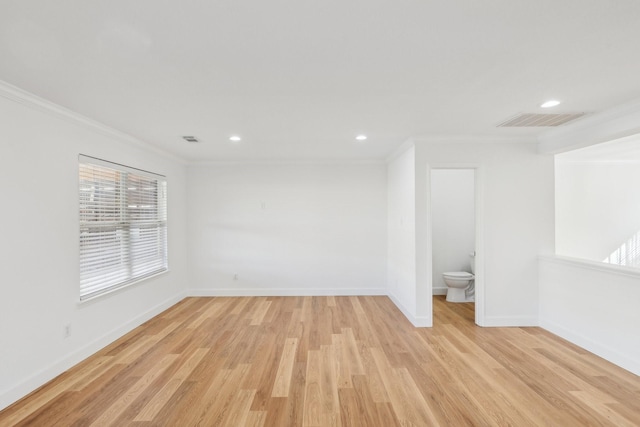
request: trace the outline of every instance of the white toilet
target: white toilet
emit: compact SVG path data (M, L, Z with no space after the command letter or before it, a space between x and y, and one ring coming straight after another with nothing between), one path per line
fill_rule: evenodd
M470 253L470 261L471 273L462 271L458 272L447 272L443 273L444 281L448 288L447 290L446 301L458 303L463 302L475 302L475 296L474 276L475 268L475 253Z

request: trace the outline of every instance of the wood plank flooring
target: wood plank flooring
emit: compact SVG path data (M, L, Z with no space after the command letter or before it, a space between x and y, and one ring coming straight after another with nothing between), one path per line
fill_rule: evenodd
M0 426L310 426L590 426L640 426L640 378L538 328L479 328L473 324L473 304L449 304L441 297L434 297L434 328L413 328L387 297L254 297L246 298L187 298L0 413Z

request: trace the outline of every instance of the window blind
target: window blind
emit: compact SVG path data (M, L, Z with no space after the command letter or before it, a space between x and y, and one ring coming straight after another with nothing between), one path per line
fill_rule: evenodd
M79 156L80 257L80 300L86 300L167 270L167 199L166 180L163 176L85 156Z

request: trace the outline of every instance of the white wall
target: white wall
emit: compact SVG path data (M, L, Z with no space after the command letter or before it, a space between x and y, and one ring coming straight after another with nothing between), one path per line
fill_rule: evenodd
M188 231L191 292L200 295L304 295L385 294L386 260L386 189L385 164L240 164L191 166L188 175L189 223Z
M484 273L484 326L529 326L538 324L538 254L553 254L554 234L553 227L554 204L553 179L554 165L552 157L537 154L536 144L512 142L498 143L471 141L467 142L439 141L416 141L416 182L427 181L428 167L477 167L482 184L480 205L484 226L479 232L483 236L484 246L479 248L477 263L484 261L484 265L476 265L477 273ZM431 271L418 271L416 284L417 316L431 315L431 290L429 283ZM417 232L418 243L416 259L426 265L430 256L428 241L428 227L424 227L427 231ZM418 206L427 206L428 192L427 188L423 191L416 191Z
M415 229L415 150L412 145L388 163L387 170L387 187L388 197L387 210L388 228L387 279L388 293L394 302L413 323L417 323L416 315L415 290L416 271L415 244L416 240Z
M135 146L91 125L83 124L55 107L8 86L0 85L0 188L2 196L0 254L2 269L0 294L0 409L16 400L182 298L186 289L186 172L184 166L139 146ZM167 175L169 194L169 258L170 272L83 304L79 304L78 156L82 153ZM65 324L71 324L71 337L64 339Z
M470 272L470 255L475 249L475 186L474 182L475 170L471 169L432 169L431 174L431 207L433 236L432 237L433 256L432 267L432 278L433 295L446 295L447 287L442 276L443 272L460 271Z
M635 185L640 179L638 164L579 162L560 162L556 163L556 211L557 257L545 257L540 260L540 325L554 333L640 376L640 341L638 337L640 289L640 269L606 265L600 262L640 230L640 194ZM635 240L633 250L639 248Z
M640 376L640 342L638 336L640 289L640 272L638 268L615 266L593 261L557 255L541 258L539 267L540 307L540 325L558 335L601 356ZM600 171L580 172L581 178L565 176L569 169L560 169L557 181L559 189L555 199L559 203L556 232L564 234L558 238L558 253L579 252L578 248L569 249L571 235L587 247L603 238L617 240L628 234L628 230L618 230L616 222L631 223L630 219L614 218L627 212L610 212L610 205L624 206L626 211L636 209L627 203L637 198L636 185L622 184L627 178L637 182L635 172L604 166ZM573 124L550 131L541 139L540 150L549 153L568 152L562 157L591 156L591 160L601 160L616 154L603 145L594 145L604 142L633 142L622 151L627 154L636 152L640 114L640 100L630 104L596 114ZM561 207L580 203L575 198L584 200L592 190L602 202L592 217L590 212L572 212ZM617 175L621 179L610 188L600 187L600 183L608 181L607 174ZM573 221L587 227L584 236L578 236ZM596 215L605 217L608 229L603 233ZM587 149L572 153L566 150L589 146ZM582 256L600 257L601 253L595 254L591 252Z
M640 163L612 162L577 162L556 160L556 254L598 261L602 261L623 245L628 249L638 251L638 235L640 228ZM640 266L640 252L635 257L631 256Z
M605 264L561 257L543 257L540 261L540 326L640 376L640 342L638 330L640 323L640 311L638 307L640 300L640 273L639 269L609 266Z

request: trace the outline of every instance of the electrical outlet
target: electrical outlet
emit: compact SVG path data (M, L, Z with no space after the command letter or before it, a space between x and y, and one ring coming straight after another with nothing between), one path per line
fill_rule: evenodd
M64 327L64 338L69 338L71 334L71 324L66 324Z

